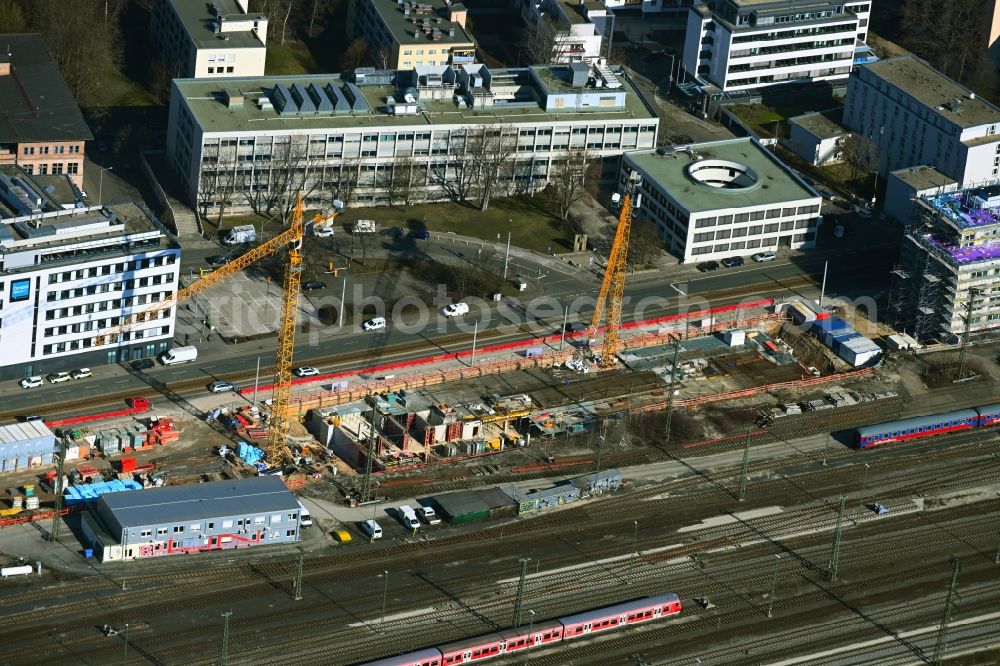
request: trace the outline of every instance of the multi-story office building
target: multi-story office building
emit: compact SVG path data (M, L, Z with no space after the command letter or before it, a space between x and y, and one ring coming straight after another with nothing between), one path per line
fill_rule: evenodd
M526 43L528 52L524 55L538 62L568 63L573 62L593 62L602 56L605 43L614 29L614 13L608 9L598 0L548 0L542 3L527 2L520 7L524 18L528 25ZM540 49L547 49L551 45L552 54L536 53ZM541 25L542 20L549 22L546 26ZM552 31L548 36L545 31Z
M922 197L917 201L922 223L914 232L905 237L901 253L901 270L895 271L890 310L897 327L923 342L936 340L951 342L961 339L965 332L967 315L971 314L968 324L971 337L1000 328L1000 185L994 185Z
M466 27L467 11L463 4L449 0L427 0L421 3L414 0L358 0L349 7L349 34L363 38L369 46L369 59L384 69L410 69L420 66L450 65L455 67L476 62L476 44Z
M177 291L180 249L172 242L162 225L146 210L133 203L111 207L94 207L34 213L0 220L0 378L10 378L68 370L77 367L116 363L151 355L168 349L174 330L174 312L171 307L134 325L123 337L99 336L124 322L128 316L172 296Z
M641 176L641 204L636 215L655 224L668 250L686 262L719 259L736 255L746 256L761 251L813 247L821 220L820 209L822 199L811 187L769 151L750 137L691 145L625 153L622 166L621 184L624 188L635 174Z
M151 16L151 35L165 62L175 76L191 78L204 77L234 77L263 76L265 72L266 46L268 20L265 14L249 14L249 0L154 0Z
M621 151L655 147L658 116L621 72L602 65L571 64L495 70L479 65L456 69L446 66L405 71L373 71L344 75L273 77L226 82L243 92L224 94L220 87L206 80L175 80L168 125L167 154L190 201L203 214L260 209L264 200L282 196L291 179L306 195L307 206L329 206L332 198L345 198L364 204L387 204L401 175L406 179L409 201L476 198L474 181L484 162L500 160L502 168L494 164L495 196L538 190L546 185L554 164L572 150L585 150L616 173ZM487 155L477 154L484 141L494 144Z
M843 115L844 126L870 139L875 148L879 174L884 177L891 171L918 165L931 165L965 187L997 179L1000 174L1000 109L914 56L902 56L859 67L850 79Z
M93 138L72 95L68 89L40 36L36 34L0 34L0 49L5 49L0 55L0 164L18 164L30 174L67 174L79 188L83 183L85 142Z
M871 0L707 0L697 4L689 10L683 57L683 68L694 80L713 85L722 91L752 89L799 82L844 80L848 77L855 62L856 46L865 49Z
M86 512L81 531L85 546L94 549L100 561L128 560L274 544L299 542L301 535L301 509L295 497L277 476L258 477L144 489L127 492L103 494L99 499L93 512Z

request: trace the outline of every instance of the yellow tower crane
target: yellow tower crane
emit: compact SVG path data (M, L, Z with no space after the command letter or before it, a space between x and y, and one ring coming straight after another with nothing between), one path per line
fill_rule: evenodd
M291 393L291 379L294 351L297 303L300 292L302 265L301 251L303 228L303 202L300 194L293 214L289 230L293 239L288 249L289 258L285 268L282 309L278 333L274 381L272 393L271 417L266 455L268 464L274 466L282 462L287 435L290 427L289 412Z
M267 452L267 462L272 465L280 464L290 424L288 418L291 390L291 373L293 361L295 334L295 313L300 290L302 268L303 208L302 196L299 196L289 228L177 292L173 296L132 313L120 325L99 332L92 343L97 347L126 342L132 329L141 323L169 316L169 310L204 292L252 264L285 248L289 250L289 260L284 277L282 311L279 325L271 415Z
M603 345L598 356L600 364L604 366L614 365L617 356L626 276L630 233L634 209L632 202L633 193L629 191L623 198L619 216L619 221L591 323L591 330L596 331L600 325L602 316L607 310L607 318Z

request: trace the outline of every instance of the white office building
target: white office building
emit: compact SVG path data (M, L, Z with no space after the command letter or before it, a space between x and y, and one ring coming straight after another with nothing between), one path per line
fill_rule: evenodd
M857 50L867 53L866 41L871 0L704 0L689 9L683 57L684 70L696 81L727 91L752 89L799 82L845 80L855 63Z
M492 70L482 64L455 69L447 65L396 71L359 70L349 75L307 75L234 80L222 86L202 79L175 80L168 125L167 155L184 188L188 201L203 214L259 210L286 194L290 184L306 193L306 206L323 208L338 198L365 205L398 202L400 180L405 180L407 202L476 198L485 161L500 160L489 179L495 197L545 188L553 165L571 150L585 150L615 174L622 151L655 147L658 117L621 71L602 65L570 64ZM477 151L484 142L497 147L482 154Z
M821 196L769 151L750 137L729 140L625 153L622 167L621 184L624 188L635 173L641 177L641 205L636 215L654 223L669 251L687 262L721 259L732 256L748 256L758 252L814 247L818 228L822 220L820 214Z
M173 295L177 291L180 251L150 212L132 203L108 208L99 206L32 214L0 220L0 378L13 378L121 362L154 355L169 348L174 329L174 311L172 307L135 325L122 338L98 335L123 323L125 317Z
M598 0L547 0L543 2L530 2L521 6L523 17L528 24L527 31L546 29L537 27L542 20L551 21L553 51L550 57L532 52L529 56L542 63L547 60L554 63L593 62L605 54L606 43L614 28L614 13ZM538 40L544 44L546 40Z
M912 56L901 56L862 66L851 76L844 108L843 122L846 127L870 139L875 145L879 175L885 178L890 171L928 164L956 181L963 188L998 179L1000 173L1000 109L936 70L924 61Z
M209 77L213 78L263 76L265 72L266 48L268 21L266 14L249 13L249 0L154 0L151 15L151 36L165 64L174 76L189 78Z

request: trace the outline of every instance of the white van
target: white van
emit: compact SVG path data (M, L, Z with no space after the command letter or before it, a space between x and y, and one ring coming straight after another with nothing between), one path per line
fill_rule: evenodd
M398 517L402 525L408 529L415 530L419 528L420 526L416 513L412 507L408 505L403 505L397 508Z
M382 330L386 328L386 319L383 317L376 317L366 321L362 325L363 330L368 331Z
M361 525L361 530L372 539L378 539L382 538L382 528L374 519L367 519Z

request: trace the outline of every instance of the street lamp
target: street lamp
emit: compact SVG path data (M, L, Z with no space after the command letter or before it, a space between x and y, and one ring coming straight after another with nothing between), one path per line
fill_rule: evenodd
M102 204L103 179L104 171L113 171L114 167L102 167L101 168L99 180L99 188L98 205Z
M533 636L533 624L535 616L535 611L530 609L528 611L531 617L530 619L528 636L529 644L525 654L525 659L524 663L527 664L527 651L536 646L536 642Z
M780 555L775 554L775 559L772 577L767 616L770 619L773 615L774 596L775 594L776 578L779 564L781 559Z

